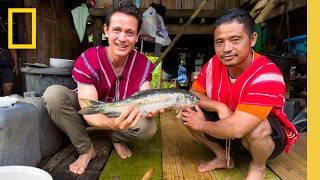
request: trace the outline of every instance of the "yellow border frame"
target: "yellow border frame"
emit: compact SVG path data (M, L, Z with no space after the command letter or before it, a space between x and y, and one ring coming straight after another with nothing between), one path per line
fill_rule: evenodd
M8 49L36 49L36 8L8 8ZM13 13L31 13L32 17L32 40L31 44L13 44Z
M308 91L307 100L307 119L308 123L307 138L307 148L308 152L307 159L307 180L320 180L319 167L320 157L319 153L320 137L320 115L319 111L320 103L320 94L319 75L320 59L319 46L320 38L319 31L320 33L319 21L320 13L319 9L320 5L320 1L316 0L307 0L307 44L308 48L307 59L307 67L308 71L307 78L307 87Z

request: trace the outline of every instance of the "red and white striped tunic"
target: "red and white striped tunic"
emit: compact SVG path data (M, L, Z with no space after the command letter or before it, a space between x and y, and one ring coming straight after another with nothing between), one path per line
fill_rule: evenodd
M254 108L268 109L267 107L271 107L267 112L266 116L270 113L276 117L281 123L285 129L288 139L287 145L285 148L286 153L292 144L298 139L298 133L296 129L288 119L283 111L283 108L285 100L285 85L282 74L278 67L264 56L260 56L255 53L255 58L242 74L237 78L235 82L231 83L227 67L224 66L220 61L217 56L214 56L203 68L197 79L193 84L193 88L205 94L213 100L225 103L233 111L238 110L247 112L260 117Z

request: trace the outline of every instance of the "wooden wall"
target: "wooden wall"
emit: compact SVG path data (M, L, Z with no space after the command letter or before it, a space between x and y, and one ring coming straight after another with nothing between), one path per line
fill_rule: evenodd
M168 9L195 9L199 6L202 1L203 0L141 0L140 8L148 8L152 2L153 3L161 4L164 6ZM223 8L225 9L237 6L244 0L208 0L207 4L205 5L204 9L219 9ZM117 0L97 0L97 6L95 7L101 8L105 7L108 5L112 4L112 3ZM130 0L135 4L136 0Z
M160 0L160 3L166 7L168 9L195 9L199 6L202 1L203 0ZM239 6L240 0L208 0L208 1L204 7L204 9L226 9L234 7Z
M71 13L72 7L71 3L69 1L61 0L24 0L25 7L29 8L37 8L37 49L33 50L21 50L20 53L23 59L23 62L34 63L41 63L48 64L50 57L73 59L77 58L81 52L79 39L77 35L74 27ZM31 16L25 16L25 33L24 37L27 38L21 41L31 42Z

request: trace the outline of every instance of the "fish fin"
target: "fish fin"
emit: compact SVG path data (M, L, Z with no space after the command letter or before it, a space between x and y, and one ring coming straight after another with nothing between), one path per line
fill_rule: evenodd
M145 91L142 90L141 91L137 91L131 96L135 96L140 94Z
M149 94L147 93L152 92L157 89L147 89L145 90L140 90L135 92L132 96L134 96L144 93Z
M145 112L141 112L141 117L145 117L150 113L143 111Z
M182 109L183 111L183 108L179 107L173 107L172 109L174 110L177 115Z
M178 113L176 109L177 116L176 114L176 118L181 119L181 114L183 109L179 109L181 110L178 110Z

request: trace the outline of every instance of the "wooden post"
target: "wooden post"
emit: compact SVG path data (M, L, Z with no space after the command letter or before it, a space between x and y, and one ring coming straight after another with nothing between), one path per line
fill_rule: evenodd
M181 31L178 33L170 44L161 55L157 60L155 63L155 67L159 64L170 51L186 30L187 26L189 26L191 23L199 13L207 2L209 0L203 0L202 2L195 11L185 24L181 27Z
M102 33L104 33L103 30L103 21L99 18L101 17L94 17L93 31L94 37L94 46L97 46L102 45Z
M142 37L141 40L141 45L140 52L143 53L143 49L144 41Z

